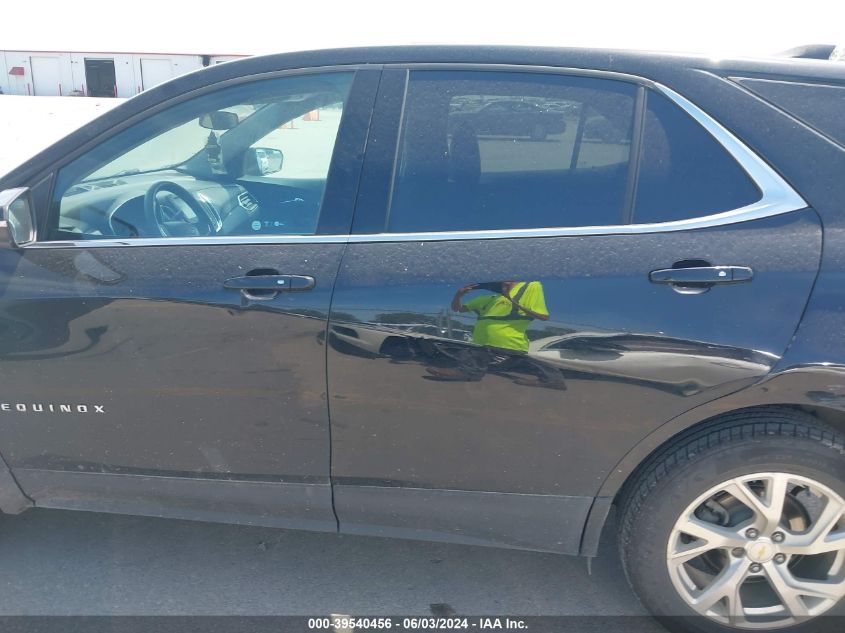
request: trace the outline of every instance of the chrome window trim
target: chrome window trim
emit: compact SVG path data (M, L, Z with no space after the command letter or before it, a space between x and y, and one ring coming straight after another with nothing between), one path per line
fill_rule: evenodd
M647 78L623 72L573 67L537 65L499 64L438 62L422 63L392 63L383 65L383 69L406 69L410 71L421 70L459 70L501 72L539 73L546 74L559 74L573 76L581 76L624 81L648 87L656 87L657 83Z
M393 64L383 66L413 69L457 69L464 68L529 72L550 72L620 79L649 87L666 96L707 130L739 164L760 190L761 198L750 205L716 214L661 223L551 228L367 234L335 235L262 235L161 238L143 238L34 242L24 249L65 248L110 248L128 246L189 246L212 245L311 244L450 241L523 238L646 234L710 228L765 218L806 208L808 204L774 169L728 130L693 103L675 91L657 82L624 73L572 68L532 66L436 63L432 64Z
M349 241L350 236L346 235L245 235L243 236L219 236L131 238L76 240L64 240L33 243L25 249L74 248L104 248L154 246L208 246L280 244L313 244L326 243L330 244L345 243Z
M743 168L762 193L761 199L750 205L734 210L700 218L717 217L733 214L740 215L752 214L756 217L766 217L805 208L809 205L772 167L723 126L690 101L673 90L661 84L655 84L655 89L671 100L704 127Z

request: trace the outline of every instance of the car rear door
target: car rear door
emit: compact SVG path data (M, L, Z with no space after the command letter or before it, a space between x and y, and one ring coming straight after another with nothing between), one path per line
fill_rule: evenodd
M335 277L348 234L360 166L379 70L308 69L269 79L252 78L201 91L199 95L167 107L85 149L58 170L49 220L35 245L2 252L0 363L3 369L0 439L3 455L23 489L39 506L88 509L335 530L329 479L329 431L325 387L325 328ZM206 182L177 169L143 173L138 162L161 160L161 150L177 153L207 101L256 119L309 100L334 104L332 120L303 141L284 140L289 170L294 172L313 159L324 167L320 175L311 169L312 183L323 178L309 230L291 231L278 223L287 188L265 184L260 193L237 189L236 175L212 164ZM203 236L187 225L176 238L146 234L142 200L145 188L160 180L177 181L223 215L223 227L234 216L240 223L226 234ZM107 171L122 161L127 169L110 178L84 176L97 168ZM192 159L213 163L211 154Z
M619 75L436 66L385 70L371 142L382 149L368 153L351 242L343 258L330 315L328 361L335 505L342 531L402 535L578 553L585 517L602 482L621 457L651 431L685 410L759 380L779 360L794 333L817 271L822 240L818 218L778 175L714 120L672 90ZM531 102L565 118L563 131L542 140L520 138L519 130L491 134L466 126L460 134L451 117L471 122L470 112L502 99Z

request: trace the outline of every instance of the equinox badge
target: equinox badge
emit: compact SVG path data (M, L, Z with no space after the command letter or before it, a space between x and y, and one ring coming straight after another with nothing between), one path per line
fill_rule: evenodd
M104 405L88 404L55 404L25 403L0 403L0 412L42 413L81 413L79 414L93 413L100 414L105 413L104 409Z

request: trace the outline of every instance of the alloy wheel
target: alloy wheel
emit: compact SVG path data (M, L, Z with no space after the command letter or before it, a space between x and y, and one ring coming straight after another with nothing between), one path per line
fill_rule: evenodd
M825 485L806 477L786 473L764 472L734 478L713 487L690 504L677 520L670 534L667 552L667 566L674 587L689 606L701 615L723 624L740 628L772 628L793 625L824 613L834 606L845 594L845 502L840 495Z

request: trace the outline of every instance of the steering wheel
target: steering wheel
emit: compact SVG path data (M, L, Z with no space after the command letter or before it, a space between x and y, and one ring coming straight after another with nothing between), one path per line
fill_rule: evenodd
M173 237L213 235L217 233L222 226L222 222L211 209L205 206L183 187L171 181L158 181L150 186L145 195L144 202L144 211L147 222L163 237ZM194 213L199 222L193 222L186 217L179 208L159 201L156 197L163 192L168 192L186 204Z

